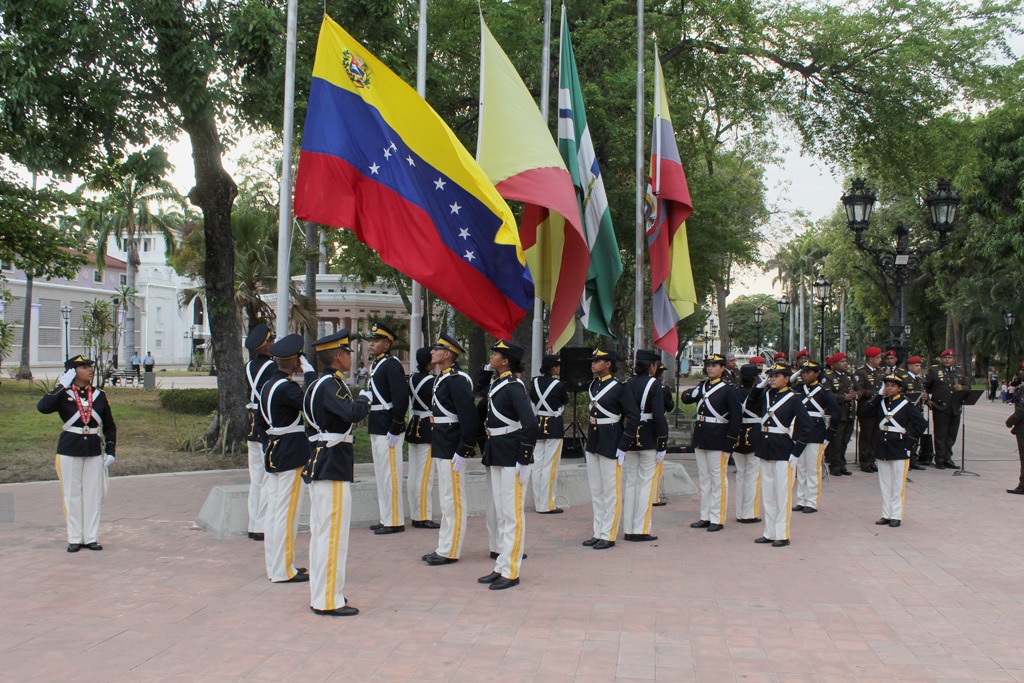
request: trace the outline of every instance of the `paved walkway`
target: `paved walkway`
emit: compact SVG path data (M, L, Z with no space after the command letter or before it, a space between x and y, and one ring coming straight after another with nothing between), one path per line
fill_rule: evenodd
M529 516L522 585L496 594L474 582L490 570L482 519L472 517L462 562L429 568L418 557L433 549L437 532L413 529L396 536L376 537L361 528L352 530L346 594L363 613L347 620L317 617L308 610L308 584L270 585L264 576L261 544L241 539L217 540L191 524L213 484L244 482L243 471L114 479L100 530L105 551L66 554L57 482L0 486L0 521L14 498L15 520L0 525L0 679L14 681L233 681L595 681L643 679L665 681L1024 681L1024 537L1021 526L1024 498L1004 493L1017 482L1018 465L1003 421L1007 407L987 404L971 411L967 466L981 477L951 476L949 471L915 472L907 491L907 516L901 529L875 527L881 501L875 476L860 473L828 482L817 515L793 514L793 546L777 549L752 544L761 528L730 523L719 533L690 530L699 502L692 497L655 510L657 541L595 552L578 544L590 535L590 509L579 506L560 516ZM301 535L297 556L304 559L309 535ZM694 462L682 460L695 478Z

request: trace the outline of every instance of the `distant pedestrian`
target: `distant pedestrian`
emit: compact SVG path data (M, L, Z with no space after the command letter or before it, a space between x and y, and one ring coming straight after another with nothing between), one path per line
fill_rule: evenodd
M153 356L151 351L147 351L147 356L143 359L142 363L145 372L149 373L154 371L155 365L155 359Z
M999 379L995 367L990 367L988 375L989 383L989 402L995 402L996 393L999 388Z
M141 366L142 360L139 355L139 351L137 349L133 354L129 361L132 369L132 372L140 378L141 378Z

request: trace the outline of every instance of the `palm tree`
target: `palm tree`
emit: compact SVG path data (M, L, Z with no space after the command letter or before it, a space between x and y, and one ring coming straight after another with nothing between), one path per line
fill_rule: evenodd
M112 300L114 307L112 315L114 325L113 332L112 357L114 368L118 367L118 332L121 326L118 321L118 312L123 311L127 314L128 307L133 305L138 292L134 287L131 287L126 284L118 287Z

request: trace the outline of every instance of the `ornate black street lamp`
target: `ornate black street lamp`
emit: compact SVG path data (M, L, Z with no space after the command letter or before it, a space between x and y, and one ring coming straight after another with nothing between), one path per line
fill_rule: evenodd
M1008 310L1004 315L1004 324L1007 334L1006 374L1006 380L1007 384L1010 384L1012 336L1012 329L1015 322L1015 317L1013 313Z
M718 333L718 326L716 321L712 320L710 323L710 336L711 340L710 349L710 353L714 353L714 347L715 339Z
M779 345L781 348L787 343L784 341L785 325L785 318L789 311L790 306L790 302L787 296L784 295L781 299L777 300L776 304L779 315L780 326Z
M72 307L69 305L64 305L60 310L64 322L65 332L64 338L65 358L69 358L69 323L72 312Z
M831 283L823 276L819 276L812 286L814 294L819 299L820 316L819 314L820 328L820 364L824 367L825 357L825 347L826 343L825 334L825 310L828 298L831 291Z
M761 331L761 324L764 312L762 307L756 307L754 314L756 326L756 355L760 357Z
M908 238L909 230L899 221L893 230L896 241L894 249L886 249L869 246L863 242L863 234L868 230L873 207L876 201L876 191L867 188L864 179L854 179L851 188L843 194L842 199L847 216L848 227L854 234L855 245L861 250L870 255L879 269L895 287L896 295L890 315L891 346L896 350L901 360L905 357L906 345L905 329L907 322L909 295L908 281L911 275L921 267L924 257L946 246L954 227L960 197L947 180L939 180L937 190L930 192L925 201L930 213L932 229L938 233L937 242L929 246L910 248Z

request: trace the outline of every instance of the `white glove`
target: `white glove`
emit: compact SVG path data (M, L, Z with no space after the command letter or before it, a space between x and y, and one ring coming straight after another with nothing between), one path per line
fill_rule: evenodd
M115 462L115 456L111 454L107 454L104 458L103 467L107 468Z
M616 449L616 457L618 464L620 467L624 464L624 460L626 452L620 449Z
M70 388L77 374L76 368L72 368L64 373L58 380L58 384L59 384L67 388Z
M699 395L699 386L694 388L691 392L691 396L693 399L697 399Z
M399 444L400 435L388 433L386 437L389 448L397 448Z
M364 398L368 401L372 403L373 394L369 391L365 390L361 390L359 393L359 398Z
M791 469L795 469L797 466L798 458L794 455L790 455L788 462Z
M657 450L655 459L656 463L662 463L664 460L666 455L666 451L658 451Z
M516 468L517 475L519 478L520 482L524 487L528 483L530 476L530 466L525 464L517 463Z
M454 454L453 459L453 472L461 472L465 470L466 466L466 458L458 454Z
M309 361L304 355L300 355L300 365L303 373L315 372L315 370Z
M879 396L883 396L884 394L884 381L880 386L878 392L877 392Z
M763 377L756 386L759 388L763 388L769 385L769 380L768 376Z

